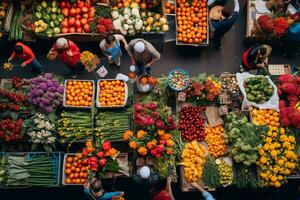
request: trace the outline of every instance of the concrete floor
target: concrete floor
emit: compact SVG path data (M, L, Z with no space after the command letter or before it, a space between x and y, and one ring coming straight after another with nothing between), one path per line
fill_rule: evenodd
M184 47L175 47L175 43L170 43L164 44L161 60L154 64L152 71L155 76L166 75L173 67L180 67L185 69L193 76L205 72L209 74L213 73L218 75L224 72L236 72L239 68L241 55L244 50L243 41L245 34L246 20L246 12L242 9L245 4L246 0L240 0L241 10L239 19L231 31L226 34L222 41L222 47L219 51L209 47L202 48ZM238 190L234 188L229 188L221 189L213 193L218 200L230 200L234 199L239 200L257 199L266 200L299 200L299 194L296 189L300 186L300 181L292 180L289 184L278 190ZM88 199L83 194L79 187L72 188L51 189L38 189L0 190L1 199L18 199L26 197L26 199L51 199L59 197L59 199ZM47 72L51 72L69 79L70 74L69 70L61 63L57 60L53 62L46 61L46 54L53 44L53 41L38 41L35 43L31 44L37 58L44 66ZM117 189L125 190L127 194L127 199L147 199L139 196L132 182L128 180L117 180L116 185ZM26 78L34 77L28 68L15 67L13 71L5 73L1 66L0 70L0 78L10 78L16 75ZM290 60L284 57L275 50L270 59L270 63L283 64L289 64L295 66L300 64L300 57ZM181 193L178 185L174 185L175 198L179 200L194 200L201 199L201 195L197 192L187 193ZM13 49L13 44L6 42L0 42L0 66L6 61ZM107 78L114 78L118 72L128 74L129 59L127 54L122 57L122 66L120 70L113 69L108 67L109 71ZM92 43L77 43L82 50L89 50L101 56L97 41ZM82 72L77 79L95 79L94 73ZM106 188L111 188L111 184L108 183Z

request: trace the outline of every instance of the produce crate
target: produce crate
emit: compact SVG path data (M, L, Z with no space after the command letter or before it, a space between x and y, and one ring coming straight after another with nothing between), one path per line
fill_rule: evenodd
M269 64L268 66L268 70L270 74L270 75L277 76L285 74L292 74L291 66L287 64Z
M179 171L180 181L181 191L184 192L197 191L197 189L196 188L192 187L190 183L186 181L184 174L184 168L181 166L180 165ZM204 183L202 179L200 179L197 183L204 186L203 187L203 188L209 191L215 191L215 188L210 188L204 185Z
M207 36L205 41L201 44L192 44L179 42L177 38L177 27L178 29L177 22L177 17L176 13L177 9L177 1L175 0L175 17L176 33L176 45L179 46L190 46L199 47L203 46L201 47L208 46L209 44L209 33L208 12L207 14L206 21L207 25L206 29L207 27ZM209 11L208 6L205 8L207 8L207 12Z
M55 165L54 166L54 170L55 176L53 178L55 181L55 187L58 187L60 184L61 162L61 153L59 152L53 152L49 153L41 152L28 152L26 156L27 161L28 160L31 160L36 157L48 155L50 159Z
M231 74L227 72L223 72L220 76L220 79L222 91L225 91L231 93L236 93L226 87L225 80L227 78L235 78L236 82L237 92L241 91L239 89L239 88L236 77L236 74Z
M97 82L97 89L96 102L96 106L99 108L121 108L126 106L128 97L128 86L126 82L124 80L120 79L99 79ZM107 106L101 106L99 99L100 93L101 93L100 84L101 81L115 81L113 80L118 80L123 82L124 83L125 91L124 90L125 94L125 97L123 105Z
M211 127L215 127L215 126L223 124L223 122L222 118L219 117L218 112L218 108L214 106L210 106L206 108L205 113L206 117L208 122Z
M95 92L95 84L93 80L86 80L66 79L64 83L64 87L63 102L63 106L67 108L81 108L90 109L93 107L91 106L72 106L66 105L66 94L67 82L70 81L87 81L92 82L93 86L92 102L92 106L94 104Z
M96 69L98 64L100 64L101 61L100 61L99 57L95 54L94 53L94 57L91 62L92 62L92 66L91 67L82 62L81 62L85 67L85 69L89 72L91 72Z
M67 184L65 183L66 177L65 171L66 167L66 162L67 164L66 160L68 156L74 156L77 154L75 153L65 153L63 159L63 166L61 172L61 177L62 185L66 185L64 186L69 185L67 186L74 185L84 185L82 184Z
M1 79L0 85L0 89L9 90L11 90L13 86L12 79ZM28 90L30 87L30 83L28 79L24 79L22 80L24 83L21 88L21 89L25 88L23 89Z

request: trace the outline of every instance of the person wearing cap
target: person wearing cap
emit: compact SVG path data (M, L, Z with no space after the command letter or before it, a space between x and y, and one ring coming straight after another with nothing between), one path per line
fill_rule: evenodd
M132 175L132 178L133 180L137 185L140 189L140 190L146 192L144 193L148 193L152 185L156 183L159 179L159 175L158 175L151 170L148 166L143 166L137 170L137 173Z
M191 185L195 188L199 190L202 194L203 198L206 200L215 200L213 196L208 192L200 185L197 183L192 183Z
M124 36L120 34L115 34L115 35L111 33L107 33L105 37L101 42L99 46L103 53L107 58L110 65L114 63L116 64L118 68L120 67L121 63L121 58L122 54L121 47L121 41L124 45L125 49L129 48L126 40Z
M246 71L258 69L262 69L268 66L268 57L271 53L272 52L272 48L268 45L262 44L264 45L258 44L256 44L252 46L245 51L242 56L242 67L244 71Z
M212 44L214 48L219 49L221 46L221 39L224 35L225 33L229 31L234 24L238 18L239 12L239 4L238 0L233 0L234 2L234 9L232 14L231 15L231 11L226 8L222 6L217 6L212 8L210 12L210 21L209 19L210 27L210 31L212 32L213 36Z
M72 78L76 78L77 76L77 70L81 67L80 60L80 50L78 46L72 41L65 38L58 38L47 55L48 59L51 59L51 55L58 55L60 60L72 71Z
M23 67L28 66L28 65L32 67L32 70L34 70L38 73L40 74L44 73L44 71L43 67L40 63L36 58L31 48L28 46L20 42L17 42L15 45L14 50L9 59L8 58L8 62L10 62L17 57L22 59L23 61L24 62L20 65Z
M151 65L152 67L153 63L160 59L161 56L159 52L155 49L153 45L144 39L139 38L137 39L131 40L129 44L128 45L128 50L127 48L128 53L131 58L132 65L137 66L137 74L140 75L144 73L144 71L145 67L147 72L150 73Z

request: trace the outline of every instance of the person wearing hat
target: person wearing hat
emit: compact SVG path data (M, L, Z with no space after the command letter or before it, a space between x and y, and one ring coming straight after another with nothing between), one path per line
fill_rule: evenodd
M245 51L242 56L242 66L243 70L247 71L257 69L262 69L268 66L268 57L271 53L272 52L272 48L268 45L262 44L264 45L258 44L256 44L252 46Z
M224 35L225 33L229 31L236 21L238 17L239 13L239 4L238 0L233 0L234 2L234 9L232 14L231 15L231 11L226 8L222 6L218 5L212 8L209 15L210 17L209 24L210 22L210 31L212 32L213 38L212 44L214 48L219 49L221 46L221 39Z
M139 38L137 39L131 40L129 44L128 45L128 50L127 48L128 53L131 58L132 65L137 66L137 74L139 75L143 74L145 68L148 73L150 73L151 67L153 63L160 59L161 56L159 52L155 49L153 45L144 39Z
M137 186L140 190L140 191L145 193L146 196L154 183L155 184L159 179L159 175L158 175L151 170L148 166L143 166L137 170L137 173L132 175L133 182L134 181L137 185Z
M44 73L44 71L43 67L40 63L36 58L31 48L28 46L20 42L17 42L15 45L14 51L13 52L8 60L8 62L10 62L17 57L22 59L23 60L24 60L22 64L20 65L23 67L28 66L28 65L32 67L32 70L34 70L38 73L40 74Z
M80 50L78 46L72 41L65 38L58 38L52 47L47 56L47 58L51 60L54 59L55 59L56 55L58 55L60 60L72 71L72 78L76 78L77 76L77 70L82 67L80 63Z
M99 46L103 53L107 58L110 65L114 63L116 64L118 68L120 68L121 62L122 51L121 50L121 41L124 45L125 49L129 48L126 40L124 36L120 34L115 34L115 35L111 33L107 33L105 37L101 42Z

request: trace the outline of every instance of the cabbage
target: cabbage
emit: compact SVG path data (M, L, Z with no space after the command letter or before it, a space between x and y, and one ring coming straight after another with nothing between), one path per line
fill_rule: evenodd
M46 91L47 89L47 84L44 82L43 82L39 84L39 86L42 90Z

